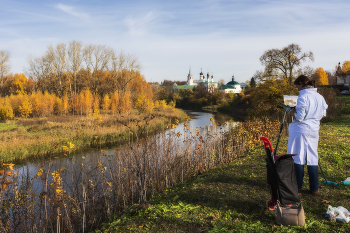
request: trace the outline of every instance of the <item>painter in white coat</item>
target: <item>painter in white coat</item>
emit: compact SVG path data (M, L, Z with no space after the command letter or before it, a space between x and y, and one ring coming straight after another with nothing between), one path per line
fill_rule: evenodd
M316 166L318 165L318 154L317 150L318 146L320 121L323 116L325 116L326 110L328 107L323 97L317 92L317 88L310 87L299 91L299 95L297 100L295 119L289 126L288 154L298 154L293 157L294 163L304 165L306 160L307 165Z

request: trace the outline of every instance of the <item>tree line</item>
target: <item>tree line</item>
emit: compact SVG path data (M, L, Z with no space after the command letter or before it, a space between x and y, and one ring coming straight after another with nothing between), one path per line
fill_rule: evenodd
M336 65L334 73L326 71L321 67L315 69L309 66L302 66L303 62L310 61L314 62L314 56L311 51L307 52L302 51L301 47L296 44L291 44L281 49L272 49L265 51L259 59L261 63L264 67L264 70L257 70L253 77L257 82L263 82L270 79L283 79L288 80L289 84L293 84L294 79L300 75L303 74L308 76L315 80L317 85L331 85L335 84L336 74L345 73L349 72L350 68L350 61L344 61L340 69Z
M116 112L129 112L132 108L136 108L140 111L150 111L155 107L160 106L167 107L166 102L155 102L152 89L140 72L141 66L136 56L127 54L123 52L118 53L109 47L102 45L84 45L80 42L73 41L67 44L61 43L54 46L50 45L42 56L29 58L28 67L24 73L10 74L10 53L5 51L0 51L0 114L6 118L11 118L10 108L14 116L28 117L45 116L53 114L87 114L92 111L97 110Z
M24 73L30 81L30 92L39 90L54 93L60 97L66 94L78 93L86 88L95 94L101 95L112 92L116 90L122 94L126 91L127 87L133 79L140 75L140 70L141 66L137 57L123 52L118 53L110 47L103 45L93 45L95 44L84 45L78 41L73 41L67 44L65 43L60 43L54 46L50 45L42 56L36 57L31 56L28 60L28 67ZM9 94L9 86L13 80L13 75L9 74L10 68L10 53L5 51L0 51L0 92L2 96Z

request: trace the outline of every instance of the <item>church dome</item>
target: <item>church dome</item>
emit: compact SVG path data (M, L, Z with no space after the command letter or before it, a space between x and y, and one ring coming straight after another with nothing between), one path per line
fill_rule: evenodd
M232 76L232 81L229 82L225 85L239 85L239 83L234 80L234 76Z
M233 80L229 82L225 85L239 85L239 83Z

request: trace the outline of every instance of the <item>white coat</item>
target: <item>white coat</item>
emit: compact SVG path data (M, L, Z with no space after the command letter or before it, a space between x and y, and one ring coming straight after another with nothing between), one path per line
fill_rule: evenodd
M325 112L328 107L324 99L321 95L317 93L317 88L307 88L299 91L299 95L297 101L296 108L295 119L289 126L289 134L287 154L298 154L294 157L293 155L294 163L304 165L306 160L308 165L318 165L318 154L317 150L318 146L319 134L320 121L323 116L325 116Z

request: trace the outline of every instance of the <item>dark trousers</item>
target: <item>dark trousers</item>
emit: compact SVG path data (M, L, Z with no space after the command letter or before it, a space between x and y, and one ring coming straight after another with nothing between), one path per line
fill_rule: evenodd
M319 189L318 178L318 167L317 165L315 166L307 166L309 176L309 180L310 188L311 192L314 192L318 190ZM301 189L303 184L304 172L304 165L297 164L293 164L295 165L295 170L296 178L298 186L298 189Z

